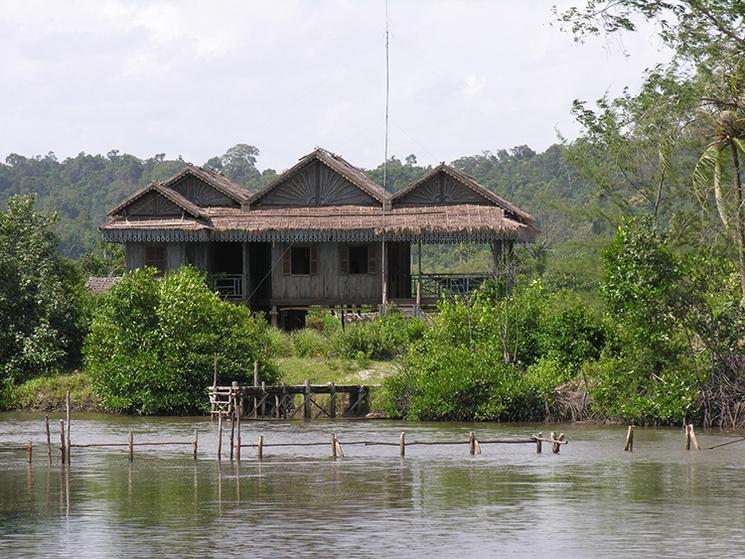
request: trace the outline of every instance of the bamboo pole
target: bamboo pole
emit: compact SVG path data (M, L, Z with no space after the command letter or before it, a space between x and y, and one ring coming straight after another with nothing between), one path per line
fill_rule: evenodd
M259 436L257 447L257 457L259 461L263 460L263 453L264 439L263 435L264 434L260 435Z
M65 423L63 419L59 419L60 431L60 444L61 462L63 465L66 464L66 450L65 446L66 442L65 435Z
M303 400L303 416L305 420L311 419L312 413L310 397L310 383L308 379L305 379L304 385Z
M219 413L218 418L218 422L217 445L217 458L219 462L221 459L222 444L223 426L223 417L222 413Z
M235 438L235 396L231 389L231 396L230 396L232 412L231 422L230 443L230 447L229 456L231 462L234 458Z
M51 438L49 422L49 417L47 414L45 417L45 427L46 437L47 449L48 465L51 466L52 462L52 455Z
M67 463L70 464L71 431L71 413L70 396L70 392L68 389L66 392L66 453Z
M30 439L27 443L27 461L30 465L32 462L33 448L33 444L31 440Z
M336 438L336 434L332 432L331 439L331 445L332 457L335 461L337 458L337 450L336 445L337 443Z
M342 445L341 444L339 440L336 436L334 436L335 440L335 446L337 454L340 458L344 458L345 456Z
M624 451L633 452L633 444L635 425L629 425L625 442Z
M399 444L400 448L400 456L401 458L405 457L405 432L401 432L400 435L400 440Z
M193 440L192 444L193 450L193 459L197 461L198 443L198 434L197 429L194 429L193 436Z
M542 444L543 432L539 432L536 437L534 436L536 444L536 453L541 455L542 451Z
M211 407L211 419L214 420L214 411L217 409L219 412L219 406L216 402L217 396L216 392L217 384L217 366L218 356L214 354L213 367L213 376L212 395L213 401Z
M134 447L133 432L129 430L128 435L128 460L129 462L133 462L134 456Z
M685 447L687 451L690 451L691 447L691 441L689 425L685 425Z
M475 452L475 436L474 432L470 432L469 437L469 454L474 456Z

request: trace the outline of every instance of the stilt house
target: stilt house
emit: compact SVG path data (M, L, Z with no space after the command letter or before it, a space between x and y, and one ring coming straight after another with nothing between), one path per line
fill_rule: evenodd
M109 211L107 223L100 227L105 241L125 244L127 269L151 265L165 272L187 263L206 270L224 297L270 313L274 322L290 327L310 306L345 307L386 304L389 300L401 306L421 304L428 286L458 285L466 290L480 279L466 276L428 275L421 274L421 243L489 242L497 265L517 242L531 242L537 234L532 217L462 172L442 163L397 193L388 192L340 156L317 148L263 189L253 194L221 174L189 164L171 179L149 184ZM417 256L412 266L412 244L419 248Z

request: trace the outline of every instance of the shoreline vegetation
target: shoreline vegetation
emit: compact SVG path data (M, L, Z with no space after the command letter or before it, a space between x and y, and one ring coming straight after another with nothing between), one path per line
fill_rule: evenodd
M742 162L745 158L745 42L739 1L680 2L622 0L606 3L592 0L556 13L559 25L578 39L634 33L639 22L648 21L670 53L670 60L645 71L638 90L592 101L575 100L571 110L580 126L579 136L538 153L526 146L458 158L451 165L537 215L541 241L517 249L510 264L470 296L441 298L437 311L422 321L391 311L378 318L342 327L330 311L312 311L304 330L288 334L271 329L264 317L221 300L198 270L186 266L159 279L155 269L132 270L105 295L94 296L82 289L87 276L120 275L125 266L121 247L93 246L104 205L183 167L184 161L142 160L114 150L105 156L82 155L59 162L52 153L31 159L12 153L0 170L0 407L50 405L67 386L110 413L186 415L206 411L205 387L212 385L214 357L218 359L219 382L253 382L253 362L259 361L260 381L336 380L378 375L383 383L372 404L389 417L433 421L616 421L643 424L737 428L745 426L745 211ZM257 170L258 148L242 143L206 163L253 191L277 177L274 170ZM424 249L424 269L450 273L491 269L488 249L478 245L428 246ZM412 155L366 171L370 179L393 191L428 172ZM42 208L59 208L64 217L36 208L36 195ZM85 371L68 377L55 376L68 371Z

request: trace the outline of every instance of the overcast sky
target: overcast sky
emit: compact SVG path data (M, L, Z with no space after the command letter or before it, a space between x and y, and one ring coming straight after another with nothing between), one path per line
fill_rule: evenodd
M28 156L54 151L60 159L80 153L106 153L113 148L145 158L160 152L200 164L237 143L253 144L261 150L258 167L283 170L316 146L325 147L366 168L383 161L385 77L385 0L148 1L0 0L0 159L13 152ZM557 140L556 129L571 139L578 132L569 110L573 98L595 99L607 91L618 94L624 86L638 87L644 69L667 57L651 30L624 37L624 44L599 39L580 45L552 24L551 6L573 4L554 0L428 1L390 0L390 153L402 158L413 152L423 164L526 143L539 152Z

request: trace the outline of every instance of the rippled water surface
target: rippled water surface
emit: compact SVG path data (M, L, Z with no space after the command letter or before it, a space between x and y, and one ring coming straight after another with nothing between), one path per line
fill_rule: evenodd
M74 449L70 469L47 465L42 416L0 413L0 557L181 557L204 556L447 557L458 555L465 557L732 557L745 555L745 443L705 450L735 434L699 433L702 452L686 452L679 430L637 429L634 454L623 452L624 427L547 426L491 424L407 424L395 422L243 422L243 443L251 443L262 433L266 443L328 441L336 431L347 457L333 462L329 444L319 447L265 447L263 462L257 462L255 449L244 448L241 463L215 460L216 424L204 418L155 419L79 416L73 420L72 443L126 442L128 430L135 432L135 441L190 440L195 427L200 436L198 461L192 460L190 447L138 447L130 465L125 448ZM483 445L483 455L469 457L466 441L471 429L482 439L529 436L533 431L563 430L570 442L557 456L546 449L538 456L533 445ZM397 442L402 429L408 441L463 440L458 446L409 446L405 459L399 459L397 446L363 446L350 443L366 440ZM33 464L27 465L25 452L8 448L23 445L30 439L34 441ZM59 439L53 418L53 438Z

